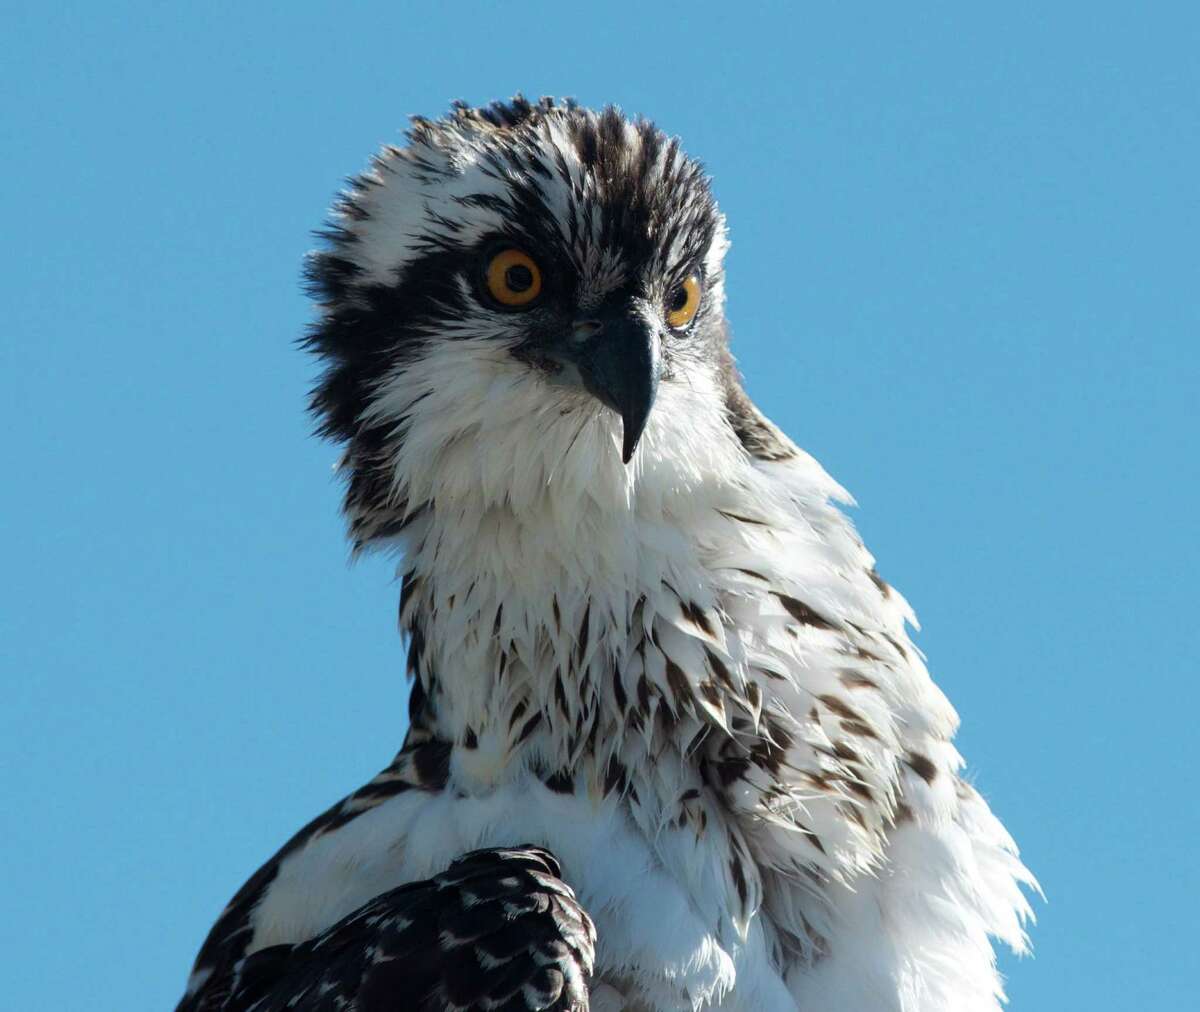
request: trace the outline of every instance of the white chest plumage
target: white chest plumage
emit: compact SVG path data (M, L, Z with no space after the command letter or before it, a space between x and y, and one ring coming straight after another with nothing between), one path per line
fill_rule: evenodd
M413 638L410 663L422 697L414 733L448 745L441 789L393 797L288 856L255 913L254 947L317 932L387 887L435 874L466 849L530 842L549 847L598 926L598 978L646 1008L771 1008L994 1009L999 992L988 932L1021 947L1025 904L1016 882L1029 881L1001 827L956 773L961 762L949 740L957 720L905 636L906 605L873 574L871 558L830 500L841 490L802 453L782 464L755 463L726 431L688 428L695 453L683 455L671 420L689 411L693 391L675 390L647 433L636 471L584 472L606 458L592 442L615 438L608 418L596 413L563 449L552 424L538 436L560 453L510 463L481 482L483 459L442 449L436 485L403 489L407 502L431 502L404 529L406 589L401 621ZM490 424L492 443L521 443L520 397L508 390Z

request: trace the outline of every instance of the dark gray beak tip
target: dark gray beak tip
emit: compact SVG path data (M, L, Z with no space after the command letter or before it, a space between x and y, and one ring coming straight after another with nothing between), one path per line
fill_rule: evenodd
M622 460L623 464L628 465L632 458L638 444L640 433L636 434L626 425L624 431L624 435L622 453Z
M628 398L618 409L622 422L623 435L622 450L622 460L625 465L629 464L644 433L657 393L657 375L651 371L645 378L649 381L644 384L636 384L633 396Z

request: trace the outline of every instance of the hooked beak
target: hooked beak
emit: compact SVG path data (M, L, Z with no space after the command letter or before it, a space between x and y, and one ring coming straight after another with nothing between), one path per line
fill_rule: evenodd
M575 328L573 348L569 356L578 369L585 389L621 417L623 426L622 460L626 465L630 461L645 427L656 397L661 365L660 339L656 329L639 316L627 311L599 319L580 322Z

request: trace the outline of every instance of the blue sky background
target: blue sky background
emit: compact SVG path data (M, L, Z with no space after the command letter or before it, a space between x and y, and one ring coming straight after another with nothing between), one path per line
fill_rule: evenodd
M408 113L438 114L451 100L562 93L651 115L707 164L732 227L729 288L736 349L753 397L858 496L857 520L888 578L916 604L932 669L964 716L960 741L978 780L1046 887L1033 961L1004 960L1015 1010L1182 1008L1194 1003L1197 800L1198 406L1200 395L1200 19L1193 4L866 5L632 4L567 5L107 3L4 4L0 17L0 222L0 509L4 578L0 583L0 912L5 1004L17 1008L162 1010L176 999L201 936L234 889L294 828L388 762L404 731L402 653L395 628L397 588L385 559L348 566L331 469L336 450L313 439L302 405L314 368L293 345L310 314L299 287L300 261L341 179L397 135Z

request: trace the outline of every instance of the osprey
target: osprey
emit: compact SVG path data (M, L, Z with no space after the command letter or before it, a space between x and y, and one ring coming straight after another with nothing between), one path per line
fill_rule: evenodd
M409 643L410 728L399 754L381 774L302 828L233 897L202 946L179 1010L206 1009L681 1009L948 1012L996 1010L1004 999L990 937L1023 953L1031 878L1004 828L962 776L954 710L932 681L905 628L915 621L838 508L849 496L750 402L732 361L724 312L726 228L701 167L648 121L522 97L413 122L406 147L386 147L340 199L308 274L320 313L307 341L326 366L312 402L324 435L344 444L345 512L355 550L396 550L402 559L400 623Z

